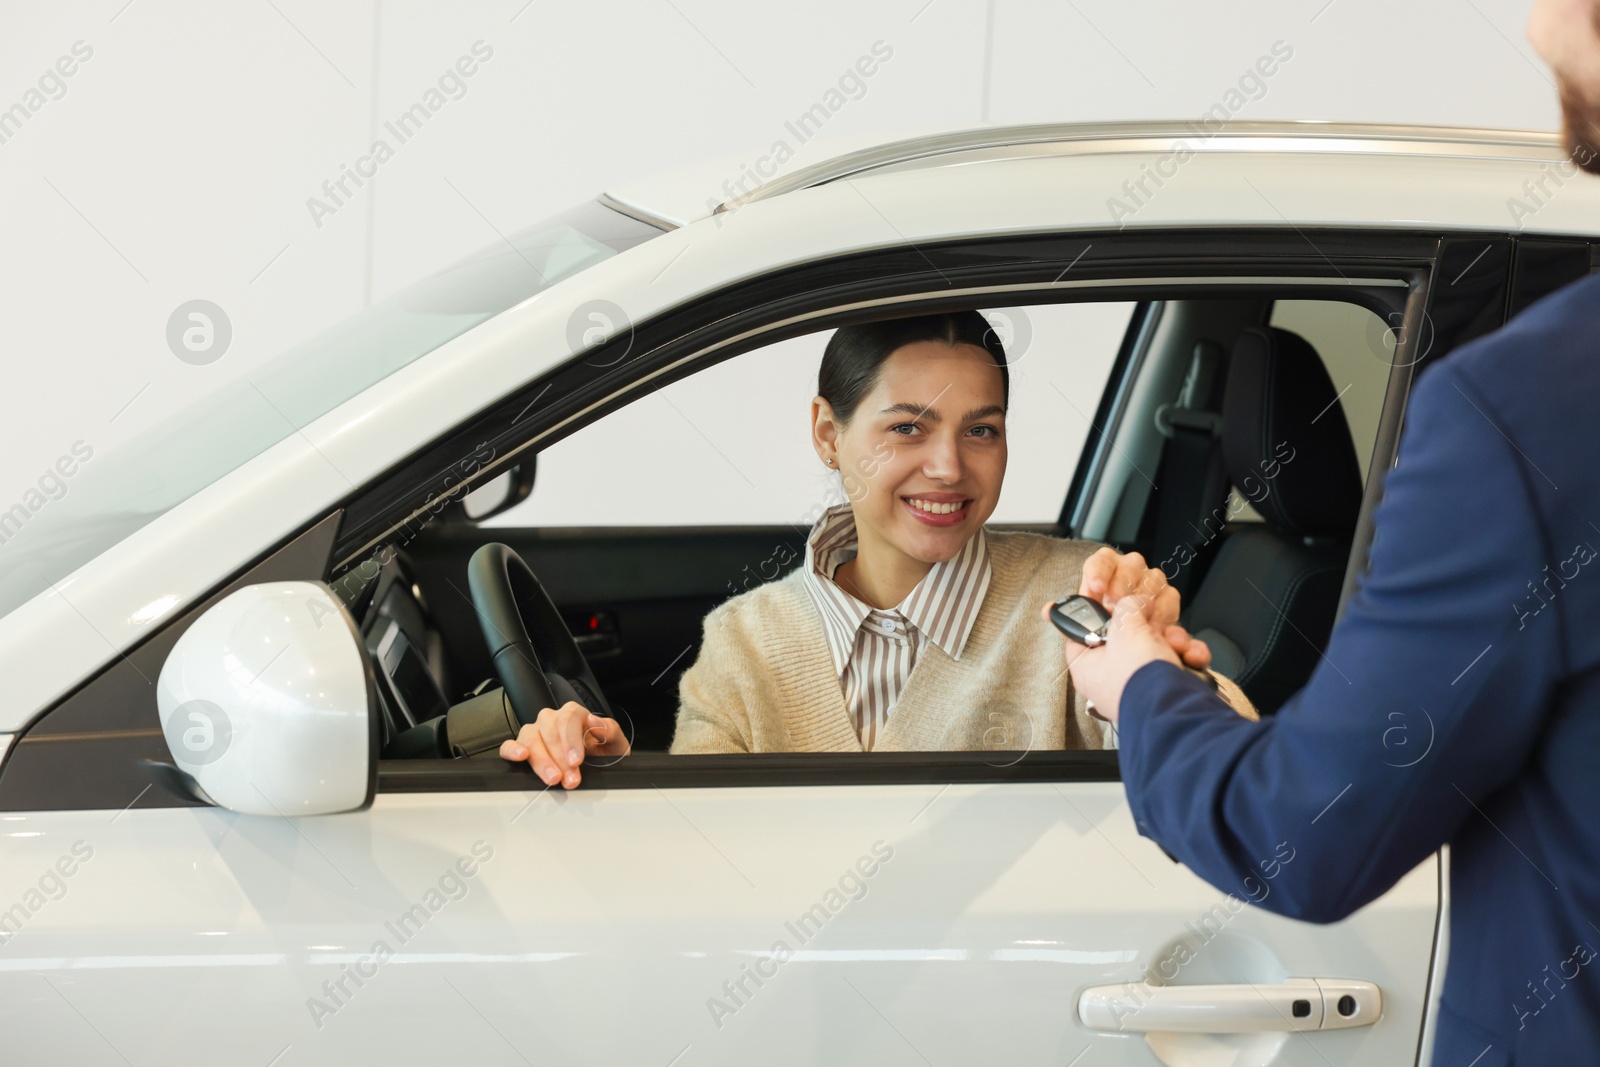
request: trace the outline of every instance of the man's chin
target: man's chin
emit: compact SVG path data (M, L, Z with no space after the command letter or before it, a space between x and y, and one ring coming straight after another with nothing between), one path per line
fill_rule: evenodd
M1600 176L1600 101L1588 100L1569 80L1562 78L1558 84L1563 117L1562 130L1563 149L1569 159L1583 171Z

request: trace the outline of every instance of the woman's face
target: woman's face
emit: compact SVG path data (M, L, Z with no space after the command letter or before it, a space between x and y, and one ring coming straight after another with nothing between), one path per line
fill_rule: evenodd
M876 385L861 401L850 424L840 432L825 399L813 401L815 442L824 459L836 456L864 548L869 538L929 564L951 559L996 509L1007 461L1003 388L999 369L990 353L975 345L925 341L900 347L883 362Z

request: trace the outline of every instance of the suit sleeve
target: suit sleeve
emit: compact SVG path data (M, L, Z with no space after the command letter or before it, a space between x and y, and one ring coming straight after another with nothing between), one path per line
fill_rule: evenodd
M1417 382L1397 465L1387 478L1367 570L1307 685L1266 721L1250 722L1229 713L1203 683L1165 662L1146 665L1131 677L1120 703L1121 768L1138 829L1216 887L1235 893L1272 872L1272 891L1260 904L1285 915L1322 922L1340 919L1378 896L1450 838L1484 799L1513 778L1531 753L1561 668L1557 610L1529 615L1530 587L1550 560L1530 485L1541 474L1504 434L1489 402L1447 360L1429 369Z

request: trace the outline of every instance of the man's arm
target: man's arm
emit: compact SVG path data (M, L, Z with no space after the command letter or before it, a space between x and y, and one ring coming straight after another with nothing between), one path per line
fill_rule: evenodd
M1232 891L1286 845L1298 858L1281 866L1265 908L1321 922L1339 919L1378 896L1453 835L1475 807L1520 771L1540 731L1547 699L1561 669L1557 610L1530 615L1530 588L1551 558L1527 483L1539 475L1493 422L1492 407L1446 362L1429 369L1415 389L1397 468L1388 474L1368 568L1308 685L1268 721L1253 724L1228 713L1207 687L1167 662L1148 663L1130 675L1120 698L1121 768L1138 828L1211 883Z

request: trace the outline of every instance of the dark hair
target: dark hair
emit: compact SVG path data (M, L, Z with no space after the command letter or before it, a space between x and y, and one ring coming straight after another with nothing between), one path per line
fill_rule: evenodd
M840 423L848 425L861 401L877 382L881 365L893 352L906 345L932 340L952 345L966 343L984 349L992 356L999 369L1005 407L1009 399L1009 379L1006 354L998 333L978 311L962 311L888 319L838 328L826 346L818 374L818 394L828 401Z

